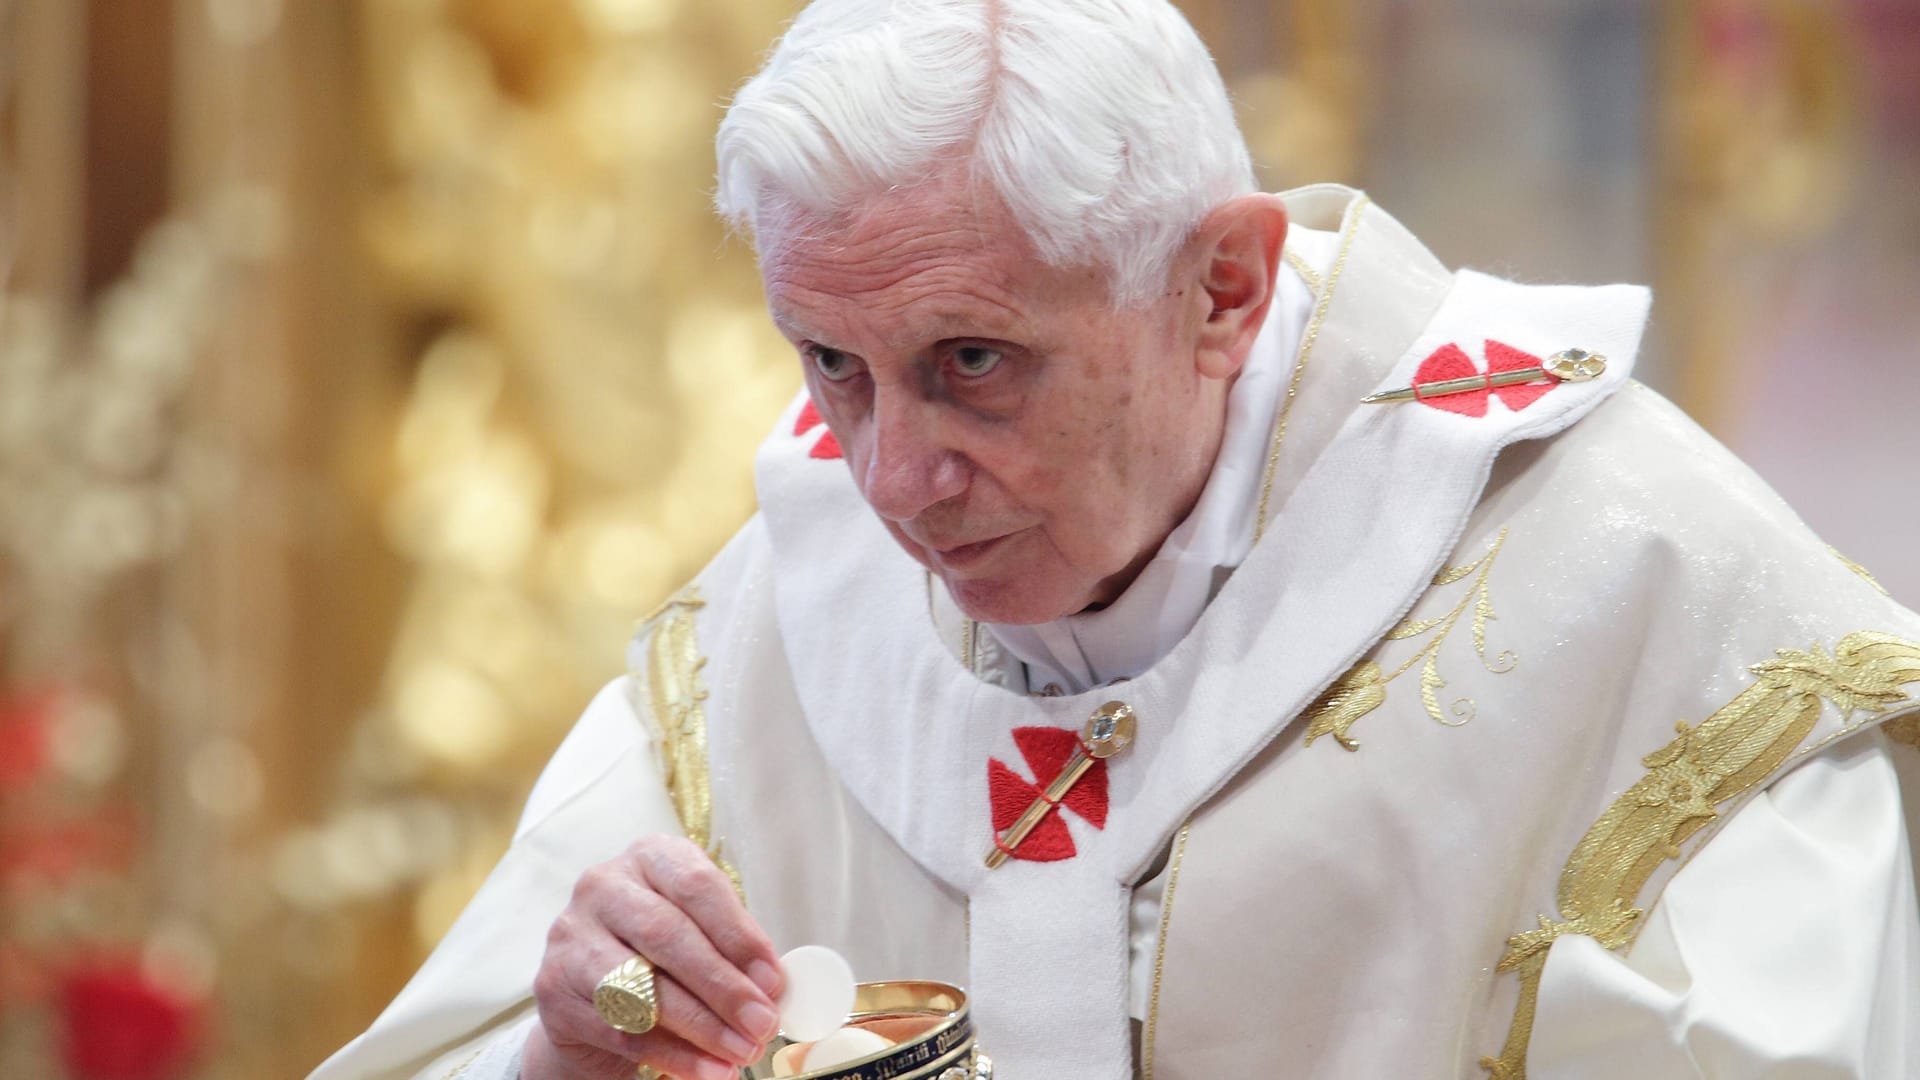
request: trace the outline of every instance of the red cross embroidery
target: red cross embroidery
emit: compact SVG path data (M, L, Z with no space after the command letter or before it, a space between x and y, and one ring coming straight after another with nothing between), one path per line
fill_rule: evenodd
M1416 396L1416 400L1430 407L1475 418L1487 415L1489 397L1497 397L1511 411L1520 412L1553 389L1559 382L1548 380L1542 382L1493 387L1429 397ZM1456 379L1473 378L1482 374L1464 350L1454 343L1438 349L1421 363L1412 382L1416 391L1424 385ZM1544 365L1540 358L1489 338L1485 343L1488 374L1527 369L1542 370Z
M987 776L995 835L1002 835L1060 773L1079 744L1078 730L1042 727L1014 728L1012 737L1035 778L1030 783L998 759L989 759ZM1077 852L1065 820L1058 813L1049 813L1011 853L1012 857L1036 862L1057 861L1073 858ZM1105 761L1097 760L1059 802L1098 829L1103 829L1108 809L1108 780Z
M812 458L832 460L843 458L841 447L829 428L815 441L809 453ZM823 425L823 420L814 403L809 399L805 404L797 419L793 433L796 437L804 435L815 428Z

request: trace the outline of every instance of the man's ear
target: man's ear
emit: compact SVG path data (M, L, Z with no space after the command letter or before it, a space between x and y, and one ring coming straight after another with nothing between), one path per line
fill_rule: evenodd
M1199 250L1195 267L1200 285L1210 304L1196 340L1196 365L1201 374L1215 378L1228 378L1240 370L1264 321L1275 291L1277 269L1288 227L1288 219L1281 198L1268 194L1252 194L1232 199L1213 210L1203 222L1193 241Z

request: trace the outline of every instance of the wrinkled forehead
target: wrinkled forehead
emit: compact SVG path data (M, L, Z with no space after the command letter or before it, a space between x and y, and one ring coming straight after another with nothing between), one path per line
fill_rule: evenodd
M827 213L787 207L773 211L756 232L763 276L773 317L789 334L814 338L865 331L904 341L937 337L1030 332L1045 312L1088 300L1105 305L1105 279L1097 270L1062 270L1047 265L998 200L946 189L887 192L861 207Z
M755 218L755 245L762 265L796 259L823 260L870 257L922 235L940 237L955 250L1008 251L1031 257L1033 247L1002 199L989 187L972 181L969 170L960 169L908 186L895 187L869 195L848 206L815 207L790 199L773 199L764 204Z

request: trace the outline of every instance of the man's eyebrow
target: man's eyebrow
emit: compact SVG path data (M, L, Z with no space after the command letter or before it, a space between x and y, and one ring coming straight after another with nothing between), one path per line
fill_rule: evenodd
M930 315L910 328L888 338L888 346L900 350L907 351L951 340L973 338L1015 341L1027 340L1033 336L1032 329L1025 319L1010 310L975 312L944 310ZM823 334L797 317L771 310L768 315L776 328L789 338L833 346L832 334Z
M818 335L812 333L810 328L793 319L776 312L770 311L769 316L775 327L787 337L800 340L814 340Z
M949 311L935 314L920 329L921 335L929 341L942 341L958 338L981 337L999 339L1023 339L1031 336L1031 329L1026 320L1011 310L1002 309L989 313Z

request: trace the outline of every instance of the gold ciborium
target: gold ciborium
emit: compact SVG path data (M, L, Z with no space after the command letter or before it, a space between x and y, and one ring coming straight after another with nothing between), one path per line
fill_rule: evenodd
M991 1080L992 1062L975 1047L975 1036L965 991L949 984L932 981L887 981L858 984L848 1026L869 1030L893 1043L884 1050L820 1070L798 1071L806 1046L777 1036L766 1057L741 1073L746 1080L770 1080L775 1077L788 1077L792 1080Z

